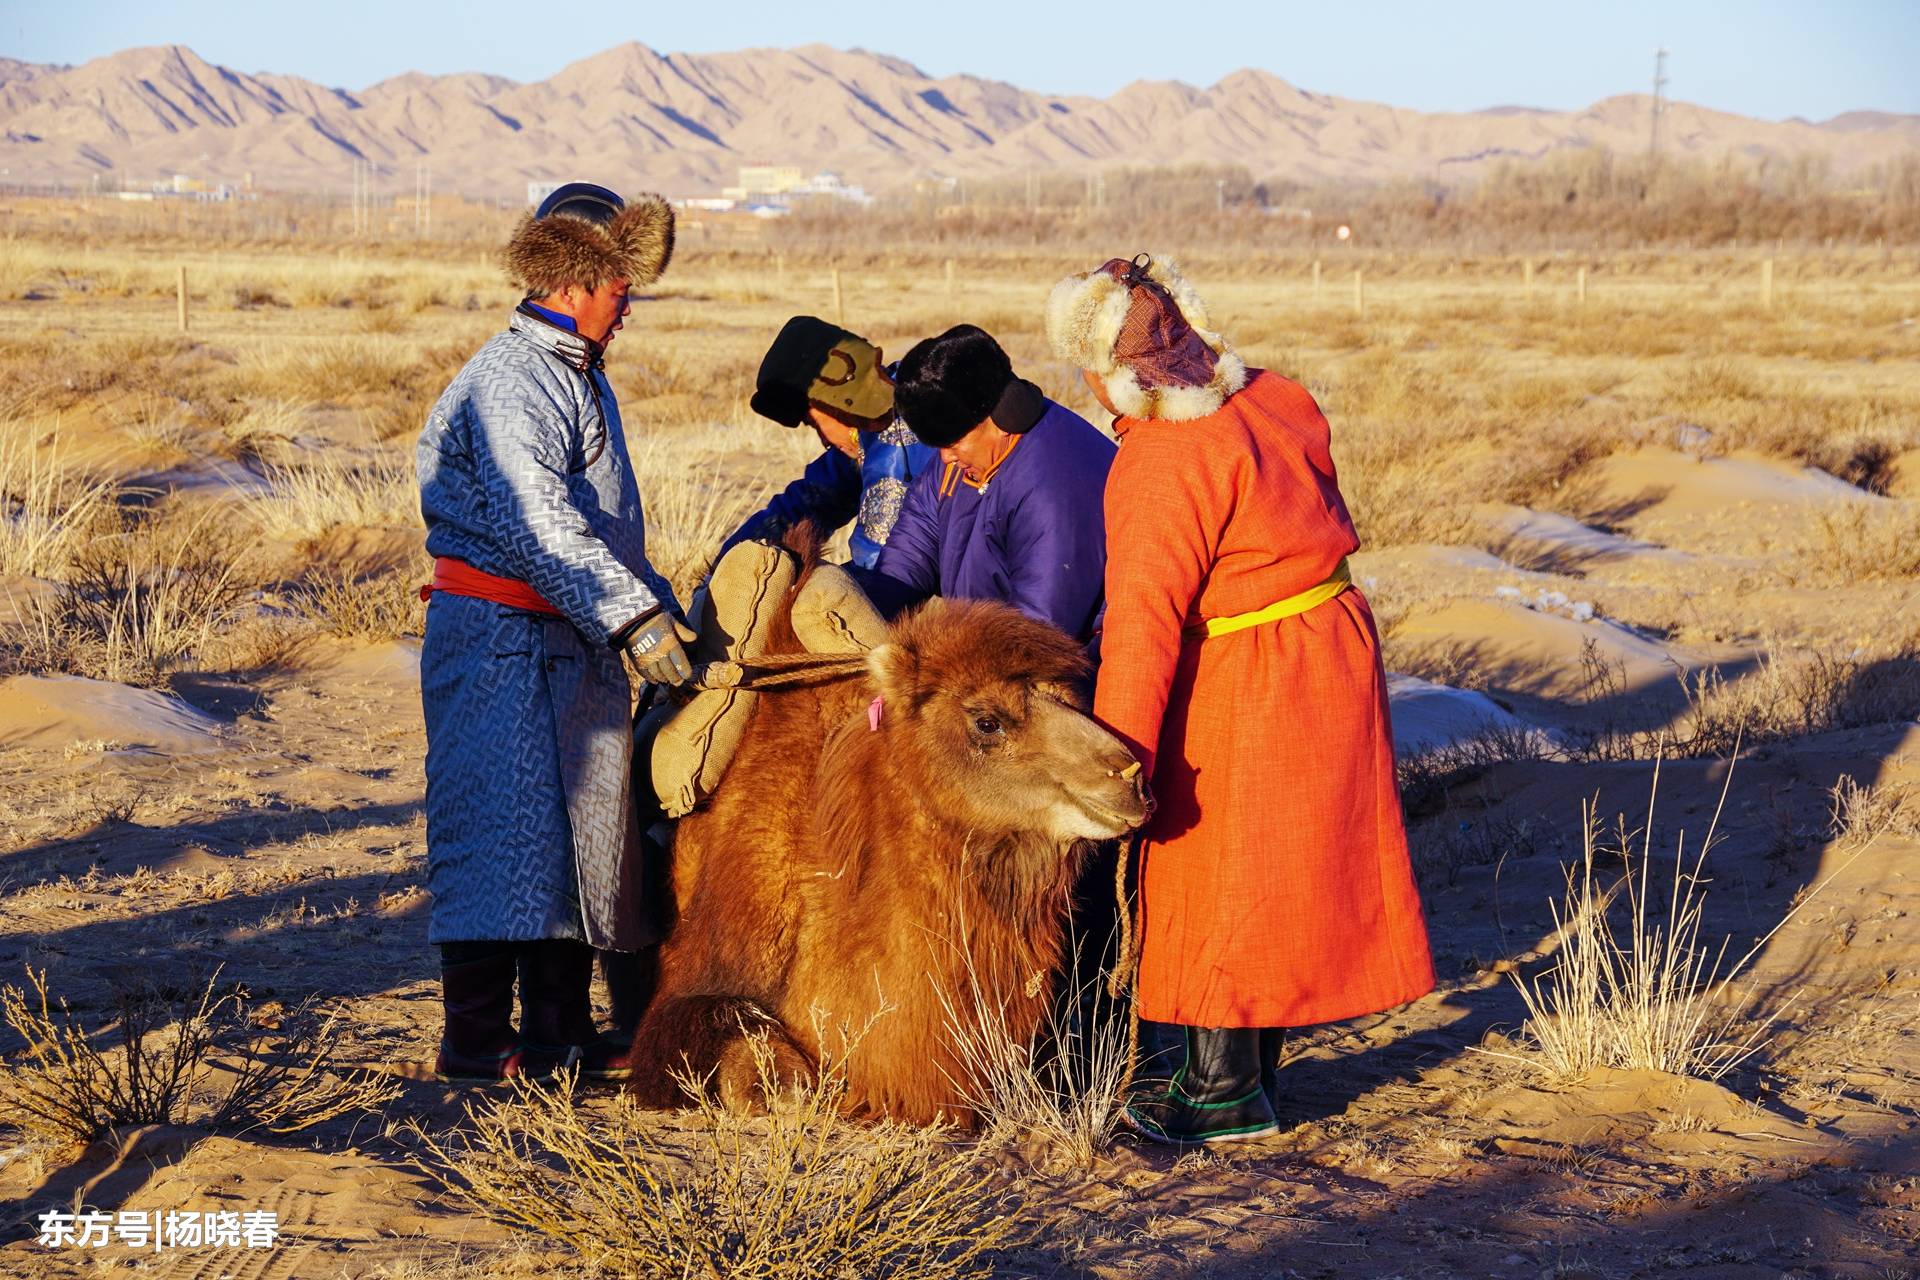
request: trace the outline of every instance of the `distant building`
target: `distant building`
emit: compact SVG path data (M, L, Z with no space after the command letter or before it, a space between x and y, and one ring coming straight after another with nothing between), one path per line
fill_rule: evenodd
M837 174L827 171L817 172L809 178L799 166L742 166L738 172L738 185L722 189L722 197L742 205L778 207L783 210L791 208L796 200L811 197L824 197L868 205L874 201L861 186L844 184Z
M527 186L527 206L535 208L564 183L556 182L542 182L528 181Z

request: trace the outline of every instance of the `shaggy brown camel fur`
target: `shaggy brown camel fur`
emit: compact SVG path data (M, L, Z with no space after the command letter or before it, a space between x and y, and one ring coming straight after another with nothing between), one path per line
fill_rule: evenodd
M1081 649L1057 630L997 603L934 601L899 622L861 674L763 697L742 748L708 806L678 822L674 853L676 924L661 953L659 987L635 1038L632 1090L651 1106L684 1105L674 1072L688 1067L732 1105L752 1106L760 1099L747 1033L767 1036L782 1080L808 1079L825 1049L837 1057L845 1031L867 1028L845 1063L850 1105L863 1113L915 1122L970 1121L941 992L962 1017L998 1007L1017 1042L1033 1042L1065 950L1065 917L1072 878L1087 842L1118 837L1143 822L1148 810L1144 780L1126 747L1091 720L1077 687L1089 670ZM783 614L772 651L798 650Z

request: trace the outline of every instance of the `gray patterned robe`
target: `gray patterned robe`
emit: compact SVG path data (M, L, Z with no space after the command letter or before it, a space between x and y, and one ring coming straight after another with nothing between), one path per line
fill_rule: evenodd
M528 583L565 618L548 617L442 591L431 596L422 655L422 689L427 735L427 843L432 910L429 941L579 939L600 947L627 951L657 939L639 899L638 838L630 796L630 685L609 637L659 601L678 611L669 587L647 562L642 508L613 395L583 338L516 311L507 331L490 339L457 375L432 410L415 451L430 553Z

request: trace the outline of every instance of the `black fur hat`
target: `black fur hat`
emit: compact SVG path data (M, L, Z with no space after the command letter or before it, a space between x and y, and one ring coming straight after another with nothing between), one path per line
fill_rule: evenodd
M914 346L900 363L896 376L895 401L901 417L923 443L937 448L951 446L992 414L1015 379L1010 360L995 339L977 326L962 324Z

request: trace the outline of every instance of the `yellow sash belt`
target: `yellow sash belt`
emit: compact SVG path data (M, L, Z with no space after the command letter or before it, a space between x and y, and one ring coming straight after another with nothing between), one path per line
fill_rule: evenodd
M1302 592L1275 602L1258 610L1238 615L1211 618L1187 627L1184 633L1188 639L1204 639L1213 638L1306 612L1338 596L1351 586L1352 580L1348 561L1344 557L1324 581Z

